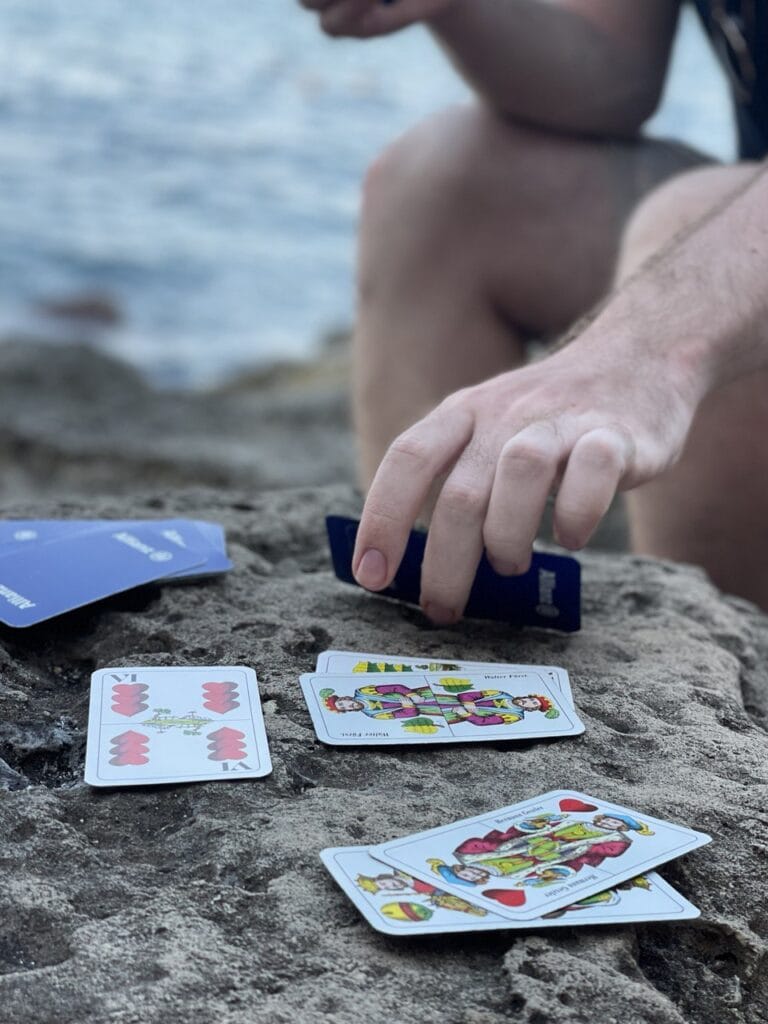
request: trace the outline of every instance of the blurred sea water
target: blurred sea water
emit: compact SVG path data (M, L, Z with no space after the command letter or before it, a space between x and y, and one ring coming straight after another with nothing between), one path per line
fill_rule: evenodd
M388 141L427 113L467 96L465 89L421 28L376 42L332 41L318 33L314 19L290 0L41 0L3 0L0 11L0 275L0 331L43 328L40 316L32 312L40 299L89 293L111 295L125 315L124 323L97 336L96 342L134 363L162 387L201 387L277 358L300 358L314 352L324 331L351 322L354 239L361 178L368 163ZM734 153L730 112L722 79L691 16L685 18L663 108L652 123L652 133L679 137L723 159Z

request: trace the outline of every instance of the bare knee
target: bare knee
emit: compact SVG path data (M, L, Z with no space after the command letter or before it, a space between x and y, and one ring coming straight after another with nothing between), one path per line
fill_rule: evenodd
M487 250L499 228L499 212L503 209L506 230L523 217L541 214L541 202L531 202L531 193L545 190L533 168L552 163L547 159L549 135L501 119L479 104L450 108L422 122L390 145L371 166L364 183L361 228L360 272L363 291L370 276L371 263L379 264L391 256L390 268L397 264L404 274L414 263L421 268L437 258L444 267L446 259L478 260L481 248Z
M636 270L643 262L670 242L678 235L699 221L730 196L746 186L758 171L759 164L743 163L733 166L709 166L678 175L651 192L636 208L629 220L623 234L616 278L620 281Z
M495 116L479 105L469 104L449 108L422 121L388 146L370 166L364 185L364 207L376 211L381 204L388 206L393 199L402 200L416 193L419 199L437 199L447 206L449 199L470 198L477 177L478 165L496 126L502 126Z
M390 145L372 164L366 176L363 189L362 224L363 242L367 231L383 242L407 243L412 248L443 243L471 214L478 191L478 167L484 156L493 117L478 106L469 105L448 109L420 123Z

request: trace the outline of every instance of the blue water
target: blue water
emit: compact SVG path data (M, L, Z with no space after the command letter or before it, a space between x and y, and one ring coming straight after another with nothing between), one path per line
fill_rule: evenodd
M421 28L371 43L329 41L317 31L312 16L288 0L1 0L0 29L0 329L43 326L33 309L38 299L97 291L113 296L125 315L124 325L99 335L95 342L131 361L162 386L199 387L276 357L299 357L313 351L323 331L351 320L354 237L360 179L367 164L388 140L425 114L467 94ZM722 157L733 152L727 101L704 44L687 20L664 108L653 127L660 134L675 134Z

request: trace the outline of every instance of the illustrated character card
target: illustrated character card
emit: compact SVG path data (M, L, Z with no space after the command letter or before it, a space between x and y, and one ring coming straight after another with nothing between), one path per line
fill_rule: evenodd
M654 872L627 880L614 887L528 922L513 922L475 903L471 899L448 892L441 886L439 877L428 883L372 857L366 847L341 847L323 850L320 857L333 878L374 929L392 935L416 935L476 931L491 931L514 928L540 928L688 919L699 917L699 910Z
M421 880L439 884L449 892L468 899L511 920L528 921L615 886L711 841L709 836L578 792L556 791L505 808L371 847L372 855Z
M431 673L413 672L378 676L359 673L345 676L305 675L301 677L302 688L319 740L334 745L363 745L420 744L512 740L575 735L584 731L584 726L571 705L565 701L545 672L532 670L504 672Z
M490 672L511 672L515 673L531 671L542 672L559 693L562 700L571 705L573 700L568 672L564 668L553 666L540 666L468 661L432 656L419 658L399 655L346 651L326 650L317 657L316 673L337 674L365 673L369 674L422 672L427 673Z

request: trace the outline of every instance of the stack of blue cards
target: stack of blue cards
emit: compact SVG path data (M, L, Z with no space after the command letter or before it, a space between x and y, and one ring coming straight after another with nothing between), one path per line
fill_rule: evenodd
M227 553L223 527L214 523L181 519L147 521L61 520L0 520L0 622L15 628L28 627L118 593L152 582L174 582L223 574L233 567Z
M568 632L580 630L580 564L572 557L534 552L529 570L520 576L504 577L495 572L485 556L481 560L465 612L468 617L497 620L517 626L537 626ZM391 585L378 594L414 604L419 604L422 565L426 544L426 533L412 530L401 563ZM359 522L340 516L328 516L326 522L334 570L339 580L356 585L351 566Z

